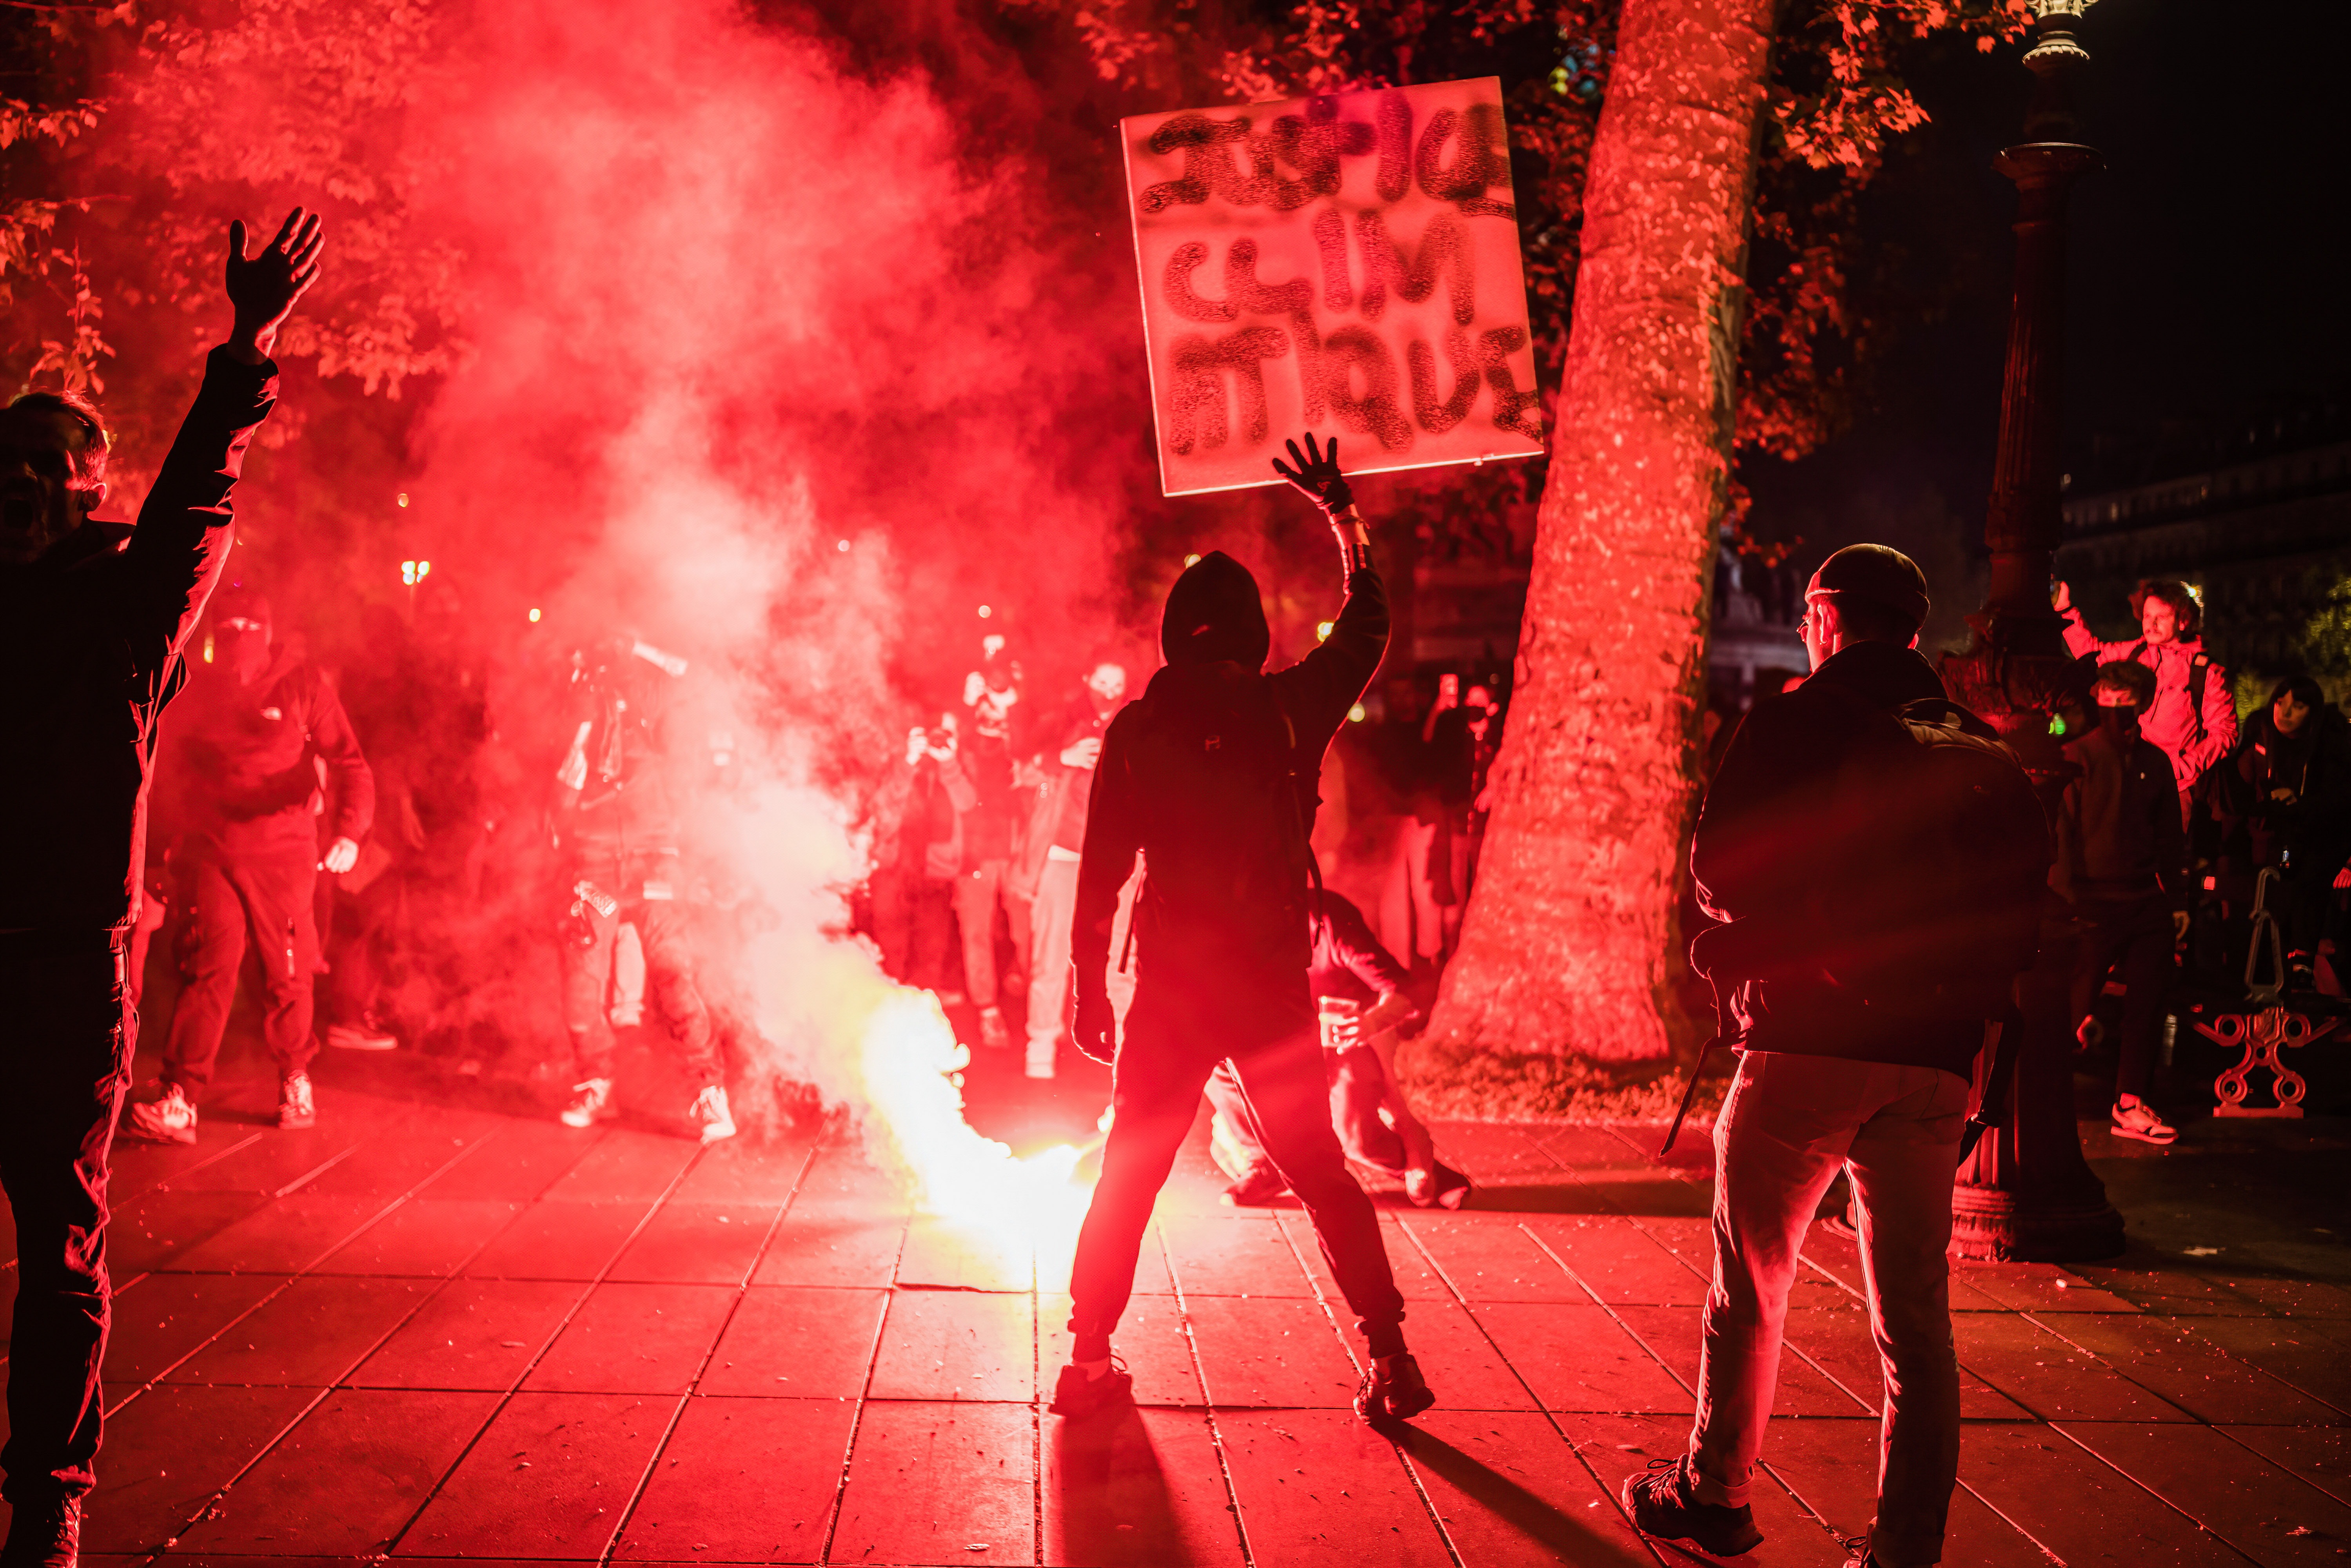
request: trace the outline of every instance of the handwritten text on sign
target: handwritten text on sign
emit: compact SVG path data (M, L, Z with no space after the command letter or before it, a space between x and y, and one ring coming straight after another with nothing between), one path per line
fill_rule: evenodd
M1343 467L1368 472L1534 455L1544 450L1499 81L1489 78L1219 110L1134 117L1122 121L1165 493L1170 496L1280 482L1269 460L1302 430L1345 436Z

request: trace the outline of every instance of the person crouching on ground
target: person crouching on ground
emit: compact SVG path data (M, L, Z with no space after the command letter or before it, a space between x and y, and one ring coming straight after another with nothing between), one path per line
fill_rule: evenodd
M1437 1159L1430 1133L1405 1103L1393 1065L1397 1030L1419 1014L1404 989L1409 973L1377 940L1356 904L1325 889L1311 919L1314 944L1308 981L1318 1004L1332 1126L1349 1160L1402 1184L1416 1207L1459 1209L1472 1187L1469 1178ZM1255 1113L1229 1061L1213 1071L1205 1091L1215 1111L1211 1155L1233 1180L1222 1197L1235 1207L1270 1204L1289 1189L1266 1150Z
M1409 1418L1435 1402L1401 1333L1404 1312L1372 1204L1348 1172L1331 1123L1314 1001L1308 984L1309 921L1315 880L1309 839L1322 756L1384 654L1390 624L1386 598L1333 446L1324 453L1311 437L1275 468L1325 511L1343 549L1347 598L1328 638L1296 665L1265 675L1270 637L1255 580L1237 560L1214 551L1188 569L1169 591L1160 636L1167 664L1108 727L1097 766L1080 867L1073 929L1076 1044L1090 1056L1113 1062L1113 1124L1071 1271L1073 1361L1061 1372L1051 1411L1078 1417L1128 1400L1132 1379L1114 1364L1110 1337L1130 1297L1142 1238L1213 1067L1229 1059L1255 1111L1272 1162L1307 1208L1340 1289L1359 1320L1373 1360L1354 1404L1366 1421ZM1145 876L1134 910L1135 996L1120 1040L1108 989L1113 923L1140 852Z
M1748 1497L1771 1415L1790 1292L1805 1232L1839 1167L1850 1174L1886 1395L1876 1516L1855 1568L1918 1568L1939 1562L1959 1449L1958 1373L1948 1301L1952 1188L1973 1068L1991 1019L2010 1013L2016 975L2032 965L2050 862L2046 819L2028 779L1986 725L1955 706L1914 645L1929 601L1915 563L1886 547L1862 544L1835 552L1812 580L1802 630L1814 672L1794 693L1758 702L1737 732L1708 789L1693 842L1692 868L1703 910L1719 922L1693 944L1692 965L1713 980L1743 1057L1716 1125L1715 1278L1705 1306L1698 1412L1687 1452L1624 1483L1625 1507L1642 1531L1732 1556L1760 1544Z
M263 1036L279 1071L278 1127L295 1131L315 1124L315 1101L307 1067L318 1050L312 1029L319 945L315 909L318 873L349 872L372 823L374 779L336 694L318 667L285 643L273 641L269 602L249 587L233 584L215 593L209 612L214 658L193 673L162 755L182 823L170 860L179 925L173 941L181 976L156 1094L131 1104L121 1124L126 1134L155 1142L195 1143L200 1102L212 1079L247 946L256 954L265 1000ZM318 846L320 777L313 758L325 762L331 839L322 859Z

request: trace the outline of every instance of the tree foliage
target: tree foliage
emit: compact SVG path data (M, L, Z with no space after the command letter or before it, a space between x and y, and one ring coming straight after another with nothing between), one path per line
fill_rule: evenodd
M1205 0L1061 0L1103 76L1149 95L1155 105L1252 99L1489 74L1502 78L1510 116L1531 309L1545 385L1555 392L1567 346L1591 146L1614 54L1618 0L1304 0L1277 7ZM1791 460L1815 449L1851 422L1886 330L1876 308L1877 266L1861 249L1860 204L1895 138L1925 123L1927 115L1901 78L1905 51L1935 34L1960 33L1986 51L2030 26L2025 0L1788 0L1776 43L1750 246L1734 439L1738 452ZM1770 556L1790 542L1742 537L1747 547ZM1731 522L1744 524L1742 494L1734 487Z

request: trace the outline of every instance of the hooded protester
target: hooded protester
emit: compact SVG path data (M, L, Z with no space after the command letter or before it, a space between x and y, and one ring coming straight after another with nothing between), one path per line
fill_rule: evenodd
M2310 988L2336 880L2351 855L2351 725L2313 678L2302 674L2277 683L2268 702L2250 715L2228 775L2227 809L2241 837L2245 862L2256 869L2277 869L2283 883L2283 925L2290 985ZM2339 979L2344 963L2339 948L2334 961Z
M373 778L337 695L317 666L286 643L274 642L268 601L247 586L231 585L215 593L210 611L211 662L197 666L164 753L176 809L170 865L179 923L174 941L182 984L166 1039L162 1079L154 1093L129 1106L122 1124L127 1134L157 1142L194 1143L199 1103L211 1081L248 939L258 958L265 996L264 1039L280 1071L278 1126L293 1130L315 1124L315 1102L307 1068L317 1049L311 1028L320 946L314 906L318 871L349 872L372 821ZM331 840L322 857L319 846L322 762Z
M1108 727L1095 772L1074 910L1076 1043L1091 1056L1113 1062L1113 1121L1071 1270L1073 1361L1061 1371L1051 1410L1076 1417L1126 1401L1132 1382L1113 1358L1109 1340L1131 1293L1142 1237L1212 1069L1229 1059L1278 1173L1306 1207L1333 1274L1367 1339L1372 1362L1354 1402L1366 1421L1408 1418L1434 1402L1400 1331L1404 1312L1372 1205L1347 1170L1331 1120L1314 1000L1309 987L1310 917L1320 885L1309 844L1322 758L1383 657L1390 628L1386 597L1333 446L1323 452L1311 438L1275 469L1324 510L1343 548L1347 599L1327 638L1297 664L1266 675L1270 635L1254 577L1236 559L1212 551L1186 570L1169 591L1160 635L1167 664ZM1115 912L1140 852L1144 873L1133 919L1134 1001L1121 1032L1107 988Z
M2189 926L2189 869L2168 757L2141 734L2141 717L2157 693L2155 672L2132 660L2102 665L2092 690L2098 723L2064 747L2065 758L2080 771L2066 784L2056 824L2057 857L2051 874L2052 888L2069 904L2079 927L2068 1016L2081 1028L2111 971L2120 968L2126 985L2116 1098L2111 1114L2113 1134L2162 1145L2179 1135L2147 1102L2160 1038L2171 956Z
M247 256L243 222L231 225L225 287L236 314L229 338L207 358L202 385L131 528L89 517L106 497L107 435L94 408L74 395L28 393L0 413L0 728L11 748L0 771L0 1171L14 1214L17 1275L6 1392L9 1435L0 1458L12 1519L1 1557L8 1563L72 1568L101 1432L100 1366L111 1310L105 1243L110 1151L135 1041L136 1017L126 1005L125 946L140 912L146 800L160 714L181 686L183 651L232 547L231 496L251 439L276 402L277 368L267 356L280 325L318 274L321 224L298 207L257 256Z
M1886 1386L1878 1501L1861 1568L1913 1568L1939 1561L1959 1448L1959 1380L1948 1301L1952 1188L1975 1056L2033 953L2049 862L2045 818L2024 774L1983 723L1951 703L1915 643L1930 604L1924 577L1907 556L1880 545L1855 545L1834 553L1810 581L1802 629L1813 674L1792 693L1759 700L1741 724L1708 789L1690 861L1701 908L1720 923L1693 943L1692 965L1714 982L1740 1070L1716 1122L1715 1279L1704 1310L1698 1412L1687 1451L1625 1482L1625 1507L1641 1531L1730 1557L1760 1544L1749 1494L1769 1425L1788 1304L1804 1238L1829 1184L1843 1168L1855 1192L1871 1316Z

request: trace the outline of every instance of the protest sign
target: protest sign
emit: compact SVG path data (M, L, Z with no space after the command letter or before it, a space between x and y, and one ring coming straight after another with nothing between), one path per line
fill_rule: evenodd
M1175 496L1280 482L1269 461L1302 431L1339 436L1346 472L1373 472L1537 455L1544 450L1499 79L1491 78L1129 118L1122 122L1165 494Z

